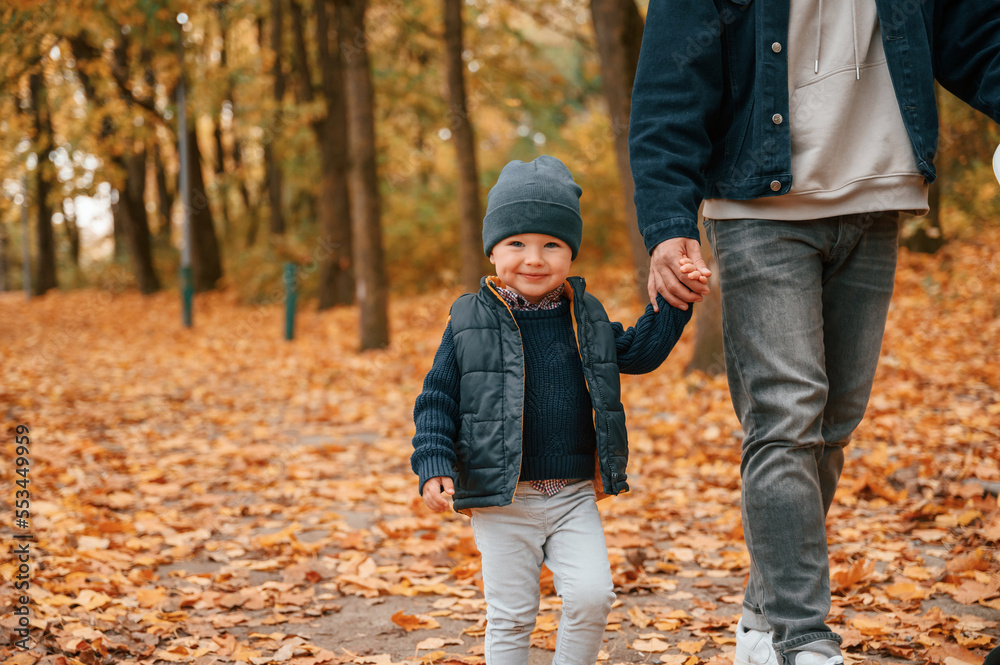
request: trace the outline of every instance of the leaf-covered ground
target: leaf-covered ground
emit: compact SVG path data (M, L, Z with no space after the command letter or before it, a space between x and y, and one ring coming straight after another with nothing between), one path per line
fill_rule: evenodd
M455 663L481 663L484 609L478 560L466 517L432 514L422 506L409 466L412 404L436 348L453 294L445 291L392 303L393 347L384 351L356 354L357 310L300 311L296 341L283 341L281 307L240 308L226 292L196 297L194 329L180 327L179 297L89 290L25 301L21 294L0 294L0 417L3 427L0 511L0 657L14 663ZM979 663L1000 635L1000 511L996 495L1000 485L1000 263L994 257L1000 234L993 232L973 243L953 243L933 257L903 254L878 377L867 418L858 432L828 524L834 594L832 625L843 635L848 662ZM740 436L723 377L683 376L694 328L664 367L653 375L624 378L632 446L631 493L601 503L618 595L601 662L729 663L748 560L741 536L738 465ZM31 623L31 651L13 647L18 563L14 555L16 475L15 426L30 427ZM639 314L624 274L608 271L587 280L615 317L629 322ZM531 664L549 662L560 604L547 578Z

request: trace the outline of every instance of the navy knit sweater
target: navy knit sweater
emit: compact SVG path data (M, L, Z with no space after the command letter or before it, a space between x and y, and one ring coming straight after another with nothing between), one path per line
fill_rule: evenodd
M575 338L569 301L564 299L556 309L528 311L513 310L514 317L520 329L525 359L525 398L523 422L521 480L569 479L593 477L596 440L592 407Z
M593 412L576 342L569 301L565 299L556 309L513 312L520 329L525 359L525 399L523 423L521 480L532 480L588 478L593 476L595 443ZM453 466L457 459L453 450L459 419L460 379L451 327L449 323L415 404L414 417L416 428L411 466L418 476L421 492L425 482L434 477L455 477ZM685 311L674 308L658 297L659 314L649 305L634 327L626 328L614 321L619 371L631 374L647 373L660 366L679 338L691 315L692 307Z

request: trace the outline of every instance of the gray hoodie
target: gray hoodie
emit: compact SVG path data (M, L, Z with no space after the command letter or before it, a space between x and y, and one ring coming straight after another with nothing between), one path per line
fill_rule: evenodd
M874 0L791 0L788 44L771 46L788 52L790 119L774 117L772 121L790 122L792 177L792 189L785 195L742 201L714 199L705 201L704 216L715 219L755 218L796 221L872 211L900 210L923 215L927 210L927 184L918 169L893 90L882 42Z

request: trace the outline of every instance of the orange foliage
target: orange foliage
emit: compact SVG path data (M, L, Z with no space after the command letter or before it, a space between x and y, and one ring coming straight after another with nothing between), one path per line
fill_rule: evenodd
M284 342L279 307L239 308L231 292L197 296L194 329L182 329L177 296L81 291L25 301L20 294L0 294L6 320L0 331L0 413L6 438L0 511L7 543L14 500L13 427L30 426L32 567L31 582L33 651L18 654L8 638L0 642L0 657L26 663L62 654L76 662L114 661L356 663L481 663L484 610L480 572L467 518L429 513L416 497L416 481L409 469L412 405L437 345L454 293L440 292L396 301L391 311L393 345L384 351L356 354L357 310L300 311L296 341ZM974 243L949 245L934 257L902 253L882 358L868 415L855 437L828 527L835 603L830 619L854 661L980 662L996 636L1000 594L996 545L1000 538L1000 405L997 351L1000 346L1000 233L990 232ZM691 346L690 332L664 367L650 375L623 379L632 446L630 493L601 504L619 596L605 647L610 663L656 654L661 662L727 662L748 567L739 514L739 431L723 377L681 374ZM608 268L587 277L614 317L630 322L639 313L626 272ZM382 604L388 608L366 654L343 647L354 612ZM0 555L0 628L11 638L17 558L6 549ZM560 604L547 582L534 644L551 647ZM340 637L297 631L298 623L338 628Z

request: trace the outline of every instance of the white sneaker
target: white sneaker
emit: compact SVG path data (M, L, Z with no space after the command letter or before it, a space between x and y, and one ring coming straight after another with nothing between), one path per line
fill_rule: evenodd
M823 654L811 651L801 651L796 654L795 665L841 665L845 662L841 656L837 656L829 657Z
M734 665L778 665L777 657L772 645L772 631L767 632L750 629L744 629L741 618L738 622L736 632L736 647L734 659ZM809 664L796 662L796 665L811 665L811 661Z

